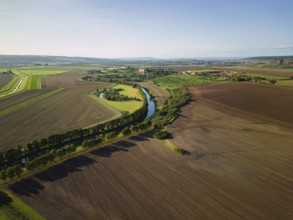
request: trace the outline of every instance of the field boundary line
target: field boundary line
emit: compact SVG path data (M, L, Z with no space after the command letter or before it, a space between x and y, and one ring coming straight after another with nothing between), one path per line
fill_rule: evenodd
M113 116L100 122L84 127L87 128L100 124L102 124L102 123L110 121L120 117L122 114L122 113L110 106L103 102L97 97L93 94L89 94L88 96L99 103L100 104L105 107L109 110L114 114Z
M22 108L26 106L37 102L42 100L46 98L63 90L65 89L62 87L59 88L54 90L46 93L42 95L36 97L23 102L19 104L4 110L0 112L0 116L6 115L7 114L15 110Z

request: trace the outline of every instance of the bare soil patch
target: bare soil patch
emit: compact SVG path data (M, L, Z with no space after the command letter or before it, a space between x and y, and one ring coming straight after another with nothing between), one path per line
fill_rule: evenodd
M95 85L99 83L95 82L89 82L81 80L82 77L86 76L86 74L78 73L69 73L67 74L62 74L49 76L41 79L42 81L42 88L57 88L61 87L68 88L76 86L82 86L91 85Z
M68 130L88 126L97 123L113 116L113 113L87 95L89 93L94 91L98 88L106 87L109 84L102 83L98 85L88 86L83 86L68 88L60 92L33 104L29 105L0 117L0 122L1 126L0 129L1 137L0 135L1 149L7 149L32 140L37 139Z
M140 82L142 83L138 83L142 86L150 90L157 99L158 101L158 105L162 105L165 101L166 100L167 100L170 95L171 94L167 91L159 87L152 83L148 82Z
M46 93L53 90L49 89L42 89L40 90L29 90L19 94L14 95L8 98L2 99L0 99L0 111L2 110L7 109L15 105L19 104L28 100Z
M163 147L147 133L129 138L103 148L66 161L30 178L25 179L15 184L10 188L13 192L48 219L185 219L237 219L286 220L293 219L293 162L293 134L291 129L272 124L269 120L265 121L247 115L243 117L243 111L236 109L232 115L229 107L222 105L220 110L218 104L203 97L201 93L204 89L196 87L189 88L193 99L182 111L181 115L169 129L173 136L173 143L189 151L188 155L182 156L172 152Z
M234 111L235 109L245 111L243 114L252 114L257 118L269 118L271 122L273 121L277 123L280 122L285 123L289 126L293 126L293 89L268 85L252 83L233 83L229 84L216 84L198 87L199 92L201 93L202 97L233 108Z
M201 104L192 103L184 109L183 114L171 129L176 144L182 146L191 153L187 156L181 156L167 150L146 135L138 136L131 138L67 161L31 178L22 181L12 186L11 190L48 219L222 219L292 219L292 199L293 172L291 159L293 155L291 148L292 144L292 134L288 131L265 125L254 124L250 121L231 116ZM190 110L196 107L197 114L190 116Z
M10 75L6 75L0 74L0 90L4 87L11 81L13 77Z

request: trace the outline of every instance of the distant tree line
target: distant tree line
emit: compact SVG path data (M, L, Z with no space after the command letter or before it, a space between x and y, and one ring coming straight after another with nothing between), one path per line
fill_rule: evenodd
M250 82L248 81L261 82L263 80L268 80L267 78L259 76L252 76L245 74L235 74L231 76L231 80L233 81L242 82ZM269 82L270 84L275 85L277 82L278 81L274 79L270 79Z
M90 75L102 73L102 71L101 70L91 69L93 70L88 70L88 74L92 74Z
M14 73L10 70L8 70L0 72L0 74L9 75L9 74L13 74Z

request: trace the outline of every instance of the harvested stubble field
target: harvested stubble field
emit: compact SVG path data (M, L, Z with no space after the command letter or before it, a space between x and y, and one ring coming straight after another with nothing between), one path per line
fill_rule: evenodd
M291 129L272 124L267 120L255 118L249 114L243 117L243 111L234 110L232 115L230 107L225 108L223 104L220 109L215 102L204 98L204 91L212 85L208 85L200 88L196 87L189 88L193 99L183 110L181 115L169 129L173 136L174 143L189 151L188 155L182 156L172 152L159 145L148 133L132 137L106 147L69 160L47 170L42 173L18 182L10 187L13 192L48 219L185 219L277 219L288 220L293 218L292 208L293 200L293 168L292 164L293 150L293 137Z
M158 101L158 104L159 106L163 104L165 100L167 100L170 95L168 91L159 87L156 85L150 82L142 82L138 84L142 85L141 86L146 88L150 90L154 96Z
M68 130L75 129L91 125L107 119L113 117L113 113L87 95L89 93L94 91L98 88L103 88L109 86L109 84L103 83L90 86L82 86L64 89L64 90L37 102L16 110L3 116L0 116L0 124L5 126L0 126L0 134L1 150L7 149L31 140L49 136L49 135ZM23 93L27 95L31 93Z
M12 75L6 75L0 74L0 90L6 86L12 79L13 78Z
M244 72L247 74L257 74L267 76L273 76L284 77L288 77L293 76L293 72L292 69L274 69L256 68L248 68L242 67L244 68L221 68L218 70L227 70L231 71L240 72L240 73Z

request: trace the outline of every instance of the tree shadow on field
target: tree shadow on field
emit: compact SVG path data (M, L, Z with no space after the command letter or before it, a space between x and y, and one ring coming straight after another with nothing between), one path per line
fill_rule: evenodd
M144 132L146 133L142 133L142 134L130 137L129 139L136 141L141 141L139 142L145 141L149 141L149 138L151 138L153 134L153 132Z
M149 137L150 139L152 136L152 132L146 132L141 134L133 136L128 139L119 141L110 145L105 146L105 147L94 150L89 153L91 153L98 156L107 157L111 157L113 153L118 152L129 152L129 149L136 147L138 145L134 142L138 142L149 141Z
M122 152L120 151L128 152L128 150L126 149L121 148L111 145L108 146L94 150L90 152L92 154L97 156L106 157L111 157L112 154L116 152Z
M94 150L89 153L99 156L106 157L111 157L113 153L118 152L128 152L130 148L132 148L136 146L134 143L122 140L123 141L117 141L119 142L109 145L105 146L105 147Z
M6 206L9 205L12 201L13 200L9 197L10 196L5 193L6 192L1 192L0 190L0 209L2 206Z
M97 162L93 159L83 155L80 155L80 156L69 159L65 161L60 164L53 166L44 171L40 173L35 175L35 177L41 180L50 181L55 181L63 178L67 176L71 173L77 172L81 172L82 170L81 168L85 166L89 166Z
M32 178L27 178L29 179L23 179L19 181L18 181L10 186L9 187L9 188L13 193L24 196L28 196L28 197L32 196L32 194L36 195L37 194L42 190L44 189L44 186L42 185L37 181Z

